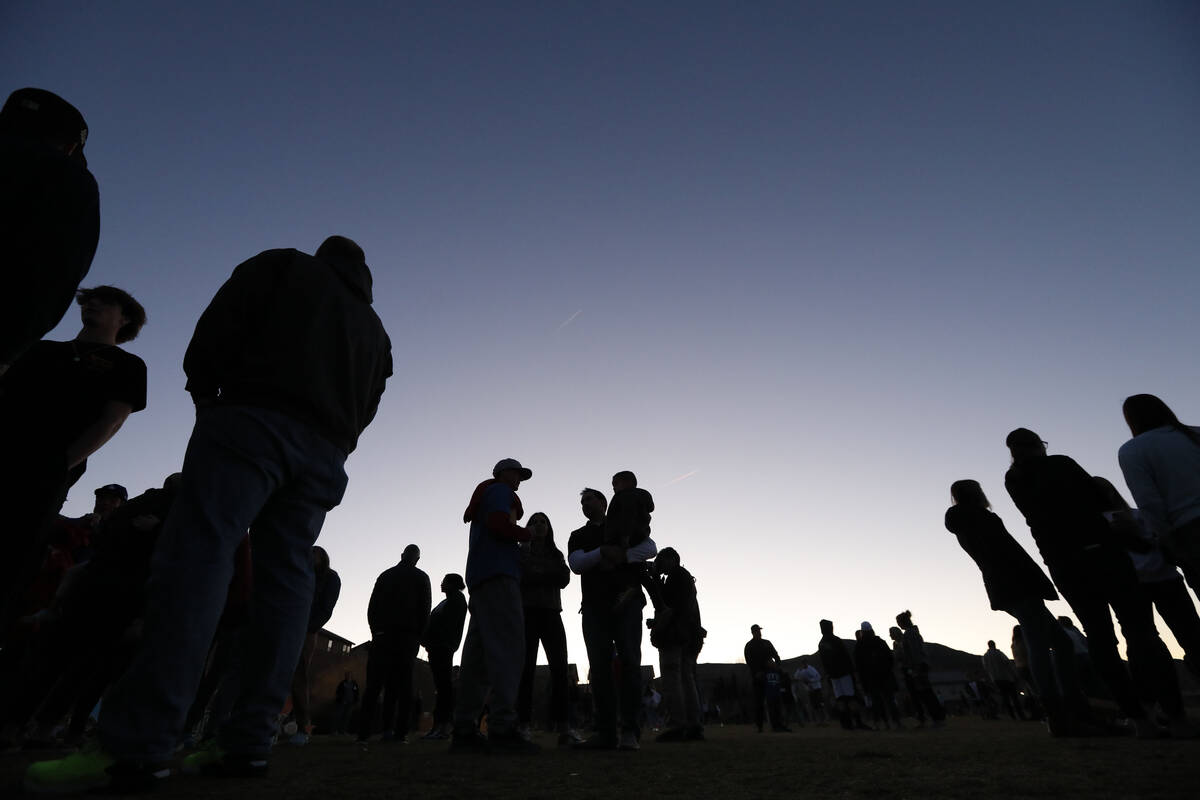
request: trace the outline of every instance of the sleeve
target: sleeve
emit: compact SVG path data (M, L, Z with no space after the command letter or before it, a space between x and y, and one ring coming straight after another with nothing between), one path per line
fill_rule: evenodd
M113 373L105 389L105 399L123 402L130 405L134 413L146 408L147 400L147 369L143 359L123 351L123 357L118 367Z
M657 554L657 547L653 540L649 537L640 543L626 550L627 563L636 563L645 561L655 557Z
M558 589L564 589L569 585L570 579L570 570L566 562L565 558L561 553L557 553L557 559L553 570L554 582Z
M331 569L326 583L318 598L319 604L313 611L313 615L309 625L310 632L318 630L324 626L330 618L340 596L341 583L339 574Z
M589 551L579 549L571 551L568 556L568 562L571 570L577 574L582 574L591 570L599 566L602 561L601 549L597 548Z
M1139 452L1134 440L1130 440L1119 449L1118 460L1126 483L1131 493L1135 505L1140 511L1147 530L1159 537L1169 532L1169 522L1167 516L1165 499L1154 478L1153 472L1146 460Z
M488 532L498 539L516 541L527 541L530 535L528 531L513 523L510 513L514 506L515 494L509 487L501 483L494 483L486 490L482 503L482 512L485 525Z

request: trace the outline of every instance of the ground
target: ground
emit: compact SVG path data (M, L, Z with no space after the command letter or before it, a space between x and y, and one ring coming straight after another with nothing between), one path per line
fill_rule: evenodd
M364 754L350 738L316 737L307 747L279 747L272 758L269 779L249 781L172 777L153 795L166 798L252 797L256 800L391 796L398 792L425 800L437 798L634 798L655 794L665 797L946 798L1194 798L1200 773L1200 741L1141 741L1125 738L1060 740L1048 738L1039 724L951 718L946 729L848 733L834 727L808 727L789 733L757 734L751 726L709 727L707 742L680 744L645 743L641 751L586 753L557 749L549 736L538 738L547 749L535 756L451 755L445 742L414 742L406 745L375 744ZM0 798L15 795L27 755L7 755L0 758Z

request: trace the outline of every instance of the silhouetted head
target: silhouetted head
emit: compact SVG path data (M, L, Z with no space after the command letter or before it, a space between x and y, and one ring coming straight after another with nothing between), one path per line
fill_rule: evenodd
M1148 431L1161 427L1168 426L1179 428L1183 425L1172 410L1157 396L1149 394L1136 394L1125 399L1122 408L1123 414L1133 436L1137 436Z
M889 629L889 635L891 639L895 641L899 641L902 637L903 633L899 627L895 626L891 626Z
M969 479L963 479L953 482L950 489L953 504L957 506L975 507L986 509L990 509L990 504L980 485L977 481Z
M995 649L996 645L994 640L989 640L987 643L987 647L990 649Z
M607 507L607 500L604 494L597 490L590 488L584 488L580 493L580 497L581 509L585 517L589 520L598 520L604 517Z
M330 569L330 559L328 554L324 548L320 546L313 546L312 551L313 564L315 571L319 574L326 572Z
M531 515L527 521L526 526L534 540L543 542L556 549L553 537L553 529L550 521L548 517L544 512L538 511Z
M1019 462L1031 458L1045 456L1047 443L1041 439L1038 434L1028 428L1018 428L1009 433L1004 442L1009 449L1014 462Z
M95 489L95 500L93 512L99 515L101 519L105 519L126 501L128 494L126 488L118 484L111 484Z
M77 291L76 302L81 308L82 321L85 328L94 327L110 328L115 330L115 340L118 344L134 340L148 319L144 307L127 292L112 286L102 285Z
M1105 510L1110 511L1130 511L1131 507L1118 490L1111 482L1100 476L1092 476L1093 481L1104 496Z
M620 491L637 487L637 480L635 474L627 470L616 473L612 478L612 485L614 493Z
M900 628L907 631L913 625L911 611L905 610L896 616L896 621Z
M460 574L450 573L444 576L440 587L443 592L448 593L452 591L463 591L465 588L465 582Z
M820 630L823 635L829 635L833 634L833 625L832 621L823 618L819 623Z
M365 265L365 254L361 247L354 241L346 237L338 235L334 235L327 238L318 248L315 255L319 259L333 263L348 265Z
M43 142L87 164L82 152L88 136L88 127L81 113L73 105L54 93L39 88L23 88L13 92L0 110L0 133Z
M517 459L505 458L496 463L492 472L494 478L507 485L515 491L522 481L529 480L532 476L532 471L524 467Z
M753 639L761 639L761 633L762 627L754 623L750 628Z
M660 573L676 568L680 565L680 559L679 555L675 549L671 547L665 547L659 550L654 562L655 568Z
M408 544L402 552L401 563L408 565L414 565L419 561L421 554L420 548L415 544Z

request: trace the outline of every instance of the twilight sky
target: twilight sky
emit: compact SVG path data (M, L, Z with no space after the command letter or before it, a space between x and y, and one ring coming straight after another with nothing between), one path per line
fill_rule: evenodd
M1200 423L1200 381L1196 369L1196 299L1200 294L1200 9L1188 2L664 2L246 3L42 3L13 0L0 7L0 87L47 87L77 104L92 128L86 152L103 198L101 244L86 283L127 288L146 305L151 322L128 348L149 365L149 404L94 458L64 512L90 511L92 488L115 480L140 493L179 467L193 417L180 363L198 315L237 263L269 247L315 248L327 234L342 233L362 243L375 276L376 306L393 340L396 369L376 419L348 463L351 488L320 536L344 585L330 628L357 642L368 637L365 608L376 575L416 541L433 582L464 567L468 533L460 518L472 488L500 457L515 456L535 471L520 491L527 511L546 510L561 545L582 520L577 493L628 467L655 496L654 539L675 547L696 577L708 640L700 661L734 661L756 622L785 657L815 650L822 616L847 638L864 618L881 630L908 607L928 639L980 653L989 637L1007 645L1013 620L990 610L977 570L941 525L951 480L977 478L1018 540L1036 554L1029 531L1003 491L1007 431L1024 425L1124 490L1115 451L1127 437L1119 403L1134 392L1159 393L1187 422ZM575 580L563 594L570 659L585 666ZM71 338L79 326L74 311L49 338Z

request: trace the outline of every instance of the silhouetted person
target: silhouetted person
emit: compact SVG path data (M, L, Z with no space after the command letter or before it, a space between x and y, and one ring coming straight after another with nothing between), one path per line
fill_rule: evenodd
M464 515L464 522L471 523L465 581L470 592L470 618L463 650L451 748L461 752L490 749L494 751L534 752L539 746L524 739L519 733L516 703L524 660L524 619L520 583L520 542L530 539L530 532L516 523L524 514L516 489L533 474L516 460L507 457L494 466L492 479L477 484ZM486 702L489 708L487 738L483 737L477 726Z
M866 727L859 714L854 676L854 665L849 650L844 642L834 634L832 620L821 620L819 624L822 635L818 647L818 654L821 659L825 673L830 682L837 710L842 727L847 730Z
M421 639L425 635L430 618L431 590L428 575L416 566L420 558L420 548L410 543L404 550L399 564L384 571L377 579L369 603L367 615L372 637L368 654L366 684L358 728L358 741L365 745L371 735L377 702L382 690L384 700L382 727L385 737L404 741L413 690L413 670Z
M825 708L825 702L822 673L806 659L802 659L799 666L793 676L793 680L803 684L803 688L807 693L807 703L813 722L819 725L823 724L828 718Z
M354 679L352 672L346 671L342 682L336 687L335 696L336 720L334 733L338 735L346 734L349 726L354 707L358 703L360 691L359 683Z
M761 636L762 627L754 623L751 627L752 638L744 646L744 659L752 679L755 724L758 731L762 732L764 728L764 708L773 730L782 731L786 729L783 721L778 692L769 691L768 683L772 672L778 672L781 668L780 658L773 644Z
M309 669L316 646L318 634L331 617L341 591L340 575L330 568L329 554L321 546L313 546L312 551L314 570L314 590L306 634L292 682L293 708L297 731L289 740L292 745L304 745L309 741L312 725L309 680Z
M1002 651L998 650L994 641L988 640L987 649L981 658L982 665L987 676L996 687L1001 696L1001 702L1011 718L1024 720L1026 717L1021 705L1017 684L1018 677L1013 663Z
M1157 396L1146 394L1129 396L1123 403L1123 413L1133 437L1119 448L1118 456L1123 475L1149 532L1158 538L1169 557L1182 571L1194 591L1200 592L1200 428L1182 424L1172 410Z
M660 550L654 563L654 572L660 582L660 587L656 594L660 599L651 630L651 642L659 651L661 682L672 726L659 734L656 740L661 742L699 740L704 739L698 690L695 681L696 661L706 633L702 626L694 576L681 565L679 555L672 547Z
M68 491L86 470L87 459L115 435L129 415L146 406L146 367L141 359L117 346L135 338L146 320L144 309L130 294L110 286L99 286L78 292L82 326L75 338L67 342L41 341L31 346L0 380L0 505L7 513L1 545L6 556L0 563L0 592L7 594L1 625L10 623L44 559L47 528L64 503Z
M426 648L436 693L436 700L433 716L433 725L424 738L431 739L448 739L451 733L454 702L452 659L462 640L468 605L463 593L466 584L460 575L451 573L444 576L439 589L447 596L432 610L422 645Z
M1138 736L1160 736L1159 728L1143 709L1133 683L1119 655L1109 607L1115 612L1125 635L1130 662L1143 661L1137 668L1153 678L1161 707L1180 734L1185 723L1176 674L1168 652L1155 629L1151 608L1141 597L1132 563L1116 540L1104 514L1105 498L1089 474L1073 460L1063 455L1047 456L1045 444L1035 432L1023 428L1012 431L1005 440L1014 460L1004 482L1017 508L1023 513L1058 590L1071 607L1087 635L1091 660L1125 716L1131 720Z
M864 692L871 701L872 717L877 726L880 721L890 729L892 722L898 728L903 727L894 695L898 689L895 676L895 666L891 647L876 634L869 622L863 621L854 649L854 659Z
M1086 718L1089 714L1081 689L1072 647L1044 602L1059 599L1054 586L1029 555L1007 531L1001 519L990 510L990 504L978 482L964 479L954 482L950 488L953 504L946 512L945 525L980 569L991 607L1015 617L1023 633L1033 684L1047 711L1049 731L1055 735L1070 735L1079 731L1077 717ZM996 684L1003 694L1006 688Z
M202 314L184 358L187 387L197 406L197 419L184 460L182 486L158 543L149 584L143 647L128 670L106 696L98 727L102 749L29 767L25 783L50 790L66 781L97 786L150 783L172 757L226 599L235 553L248 529L254 542L254 594L240 670L241 690L237 706L220 733L220 747L185 758L184 768L260 775L265 771L278 711L283 707L305 635L315 585L311 551L328 511L340 503L347 484L344 462L375 413L391 368L390 342L372 307L371 278L361 247L337 235L326 240L312 257L295 250L268 250L239 265Z
M572 532L568 542L568 563L573 572L580 575L582 630L588 656L595 709L595 735L577 746L582 749L611 749L636 750L640 748L640 728L638 721L642 690L640 673L641 667L642 611L646 601L639 584L645 576L643 562L657 554L657 546L650 537L630 547L607 543L606 498L599 491L585 487L580 496L581 508L588 523ZM614 651L619 665L619 683L614 676L613 663Z
M524 663L518 695L518 713L524 736L529 736L529 726L533 717L533 689L539 643L544 647L550 671L550 718L558 733L560 746L574 743L580 738L570 729L567 697L568 681L568 666L566 636L561 617L561 590L569 584L570 572L564 555L554 541L553 529L547 515L537 511L528 520L526 528L530 533L530 540L521 544L520 566L525 638Z
M929 666L924 647L924 641L917 626L912 621L911 612L906 610L897 615L896 622L903 632L902 639L902 668L911 679L911 687L914 703L919 704L929 715L934 728L944 726L945 711L932 686L929 676Z
M100 226L98 188L83 155L89 129L81 113L64 99L44 89L28 88L13 91L0 111L0 241L4 250L2 278L6 297L11 299L0 319L0 376L28 349L56 326L68 310L80 282L88 273L98 242Z

